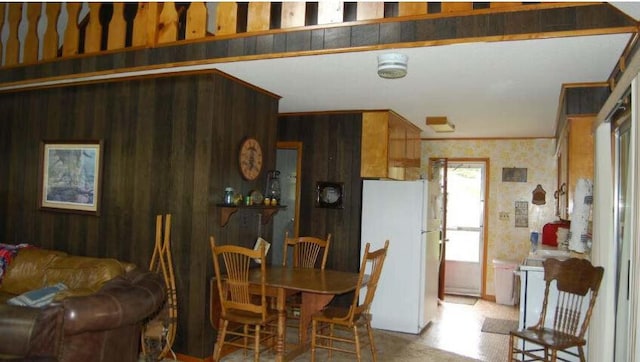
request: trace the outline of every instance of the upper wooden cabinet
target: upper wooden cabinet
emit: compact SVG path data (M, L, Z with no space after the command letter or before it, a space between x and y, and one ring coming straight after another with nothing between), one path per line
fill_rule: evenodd
M564 131L560 134L558 152L558 216L562 219L569 220L573 209L573 201L577 180L581 178L586 178L593 181L594 146L593 143L593 123L596 117L590 116L568 118Z
M413 180L419 178L420 160L421 153L420 140L421 129L416 126L393 111L371 111L362 113L361 169L361 178L385 178L403 180Z

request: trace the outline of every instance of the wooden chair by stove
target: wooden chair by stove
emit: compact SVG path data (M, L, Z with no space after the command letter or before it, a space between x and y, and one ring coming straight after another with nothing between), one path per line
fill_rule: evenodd
M266 268L265 249L263 245L257 250L231 245L216 246L214 237L210 237L210 244L212 252L214 268L220 300L221 312L217 340L214 348L213 361L219 361L223 346L227 345L244 348L246 352L249 347L248 341L253 340L254 361L260 361L261 343L271 339L271 348L275 334L273 326L277 324L277 312L269 308L266 297ZM256 295L254 289L250 290L249 273L252 263L259 260L261 274L260 293ZM226 273L221 273L220 257L223 261ZM241 328L229 328L230 323L243 326Z
M586 345L585 334L588 328L590 319L604 271L603 267L595 267L586 259L572 258L562 261L550 258L543 261L545 286L543 303L540 317L536 325L524 329L511 331L509 343L509 361L549 361L564 360L560 354L577 357L582 361L586 360L583 347ZM557 297L551 297L550 291L554 283L557 289ZM552 314L551 323L545 323L548 312Z
M310 236L289 237L288 232L285 232L284 246L282 266L287 266L288 259L291 249L291 266L295 268L314 268L325 269L331 240L331 234L329 233L326 239ZM286 303L287 311L287 327L300 328L299 323L299 319L301 304L301 294L297 293L287 297ZM302 334L299 330L298 337L300 343ZM319 258L322 252L322 259Z
M352 303L348 308L340 307L327 307L312 317L311 361L314 362L316 357L316 350L320 348L329 350L329 359L334 351L355 354L357 361L361 361L361 350L360 333L365 329L373 361L376 361L376 351L371 324L372 316L370 312L370 306L373 301L390 241L386 240L383 248L370 252L370 243L366 244L359 273L359 277ZM359 292L362 287L366 288L366 293L362 299ZM335 334L337 329L342 330L341 334ZM350 350L347 346L353 347Z

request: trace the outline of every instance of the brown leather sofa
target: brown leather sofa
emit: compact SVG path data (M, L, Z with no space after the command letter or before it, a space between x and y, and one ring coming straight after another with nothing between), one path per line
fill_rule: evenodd
M165 283L158 274L136 268L133 264L123 263L113 259L72 256L56 251L33 248L21 249L8 266L0 285L0 361L78 361L133 362L138 360L140 348L140 335L143 322L154 315L163 305L165 298ZM55 295L54 301L44 307L27 307L6 304L9 299L23 293L56 283L63 283L69 288Z

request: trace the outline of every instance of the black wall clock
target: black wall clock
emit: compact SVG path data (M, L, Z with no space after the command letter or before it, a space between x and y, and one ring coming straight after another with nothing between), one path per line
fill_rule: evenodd
M344 190L343 183L337 182L317 182L316 191L316 207L331 208L336 208L341 209L343 205Z

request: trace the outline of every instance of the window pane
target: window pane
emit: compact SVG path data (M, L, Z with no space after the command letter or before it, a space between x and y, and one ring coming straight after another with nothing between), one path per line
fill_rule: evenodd
M452 261L479 262L479 231L467 231L451 230L447 229L447 237L448 241L446 245L446 260Z

